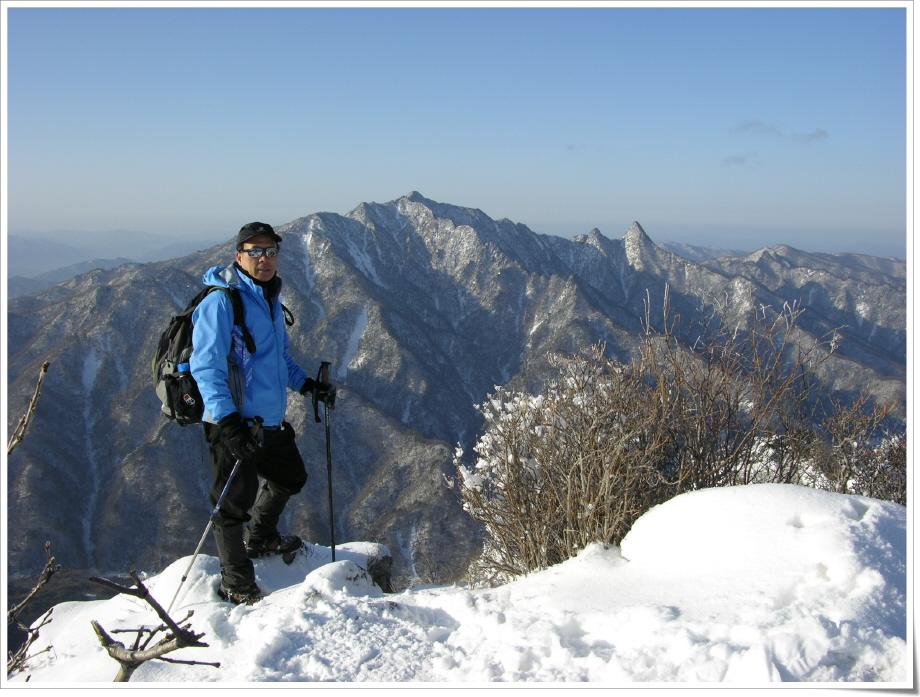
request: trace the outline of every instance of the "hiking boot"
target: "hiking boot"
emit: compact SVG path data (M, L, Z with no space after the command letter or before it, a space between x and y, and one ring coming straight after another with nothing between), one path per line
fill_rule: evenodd
M222 582L217 592L219 596L225 601L238 605L243 604L248 605L252 605L264 598L264 594L255 583L248 586L236 588L226 588Z
M289 556L292 560L294 554L302 545L302 539L295 535L290 535L276 534L275 536L267 538L250 538L246 544L247 554L250 559L255 559L271 555L283 555L286 561Z

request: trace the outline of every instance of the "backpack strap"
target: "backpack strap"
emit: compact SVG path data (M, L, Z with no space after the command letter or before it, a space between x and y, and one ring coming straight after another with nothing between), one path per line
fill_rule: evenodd
M245 345L247 350L250 354L254 354L256 351L255 343L250 331L245 323L245 312L239 289L229 288L231 289L224 289L230 295L234 316L234 324L239 325L241 328Z
M251 354L256 353L256 346L250 331L245 323L245 312L240 291L235 288L231 288L220 286L209 286L200 294L201 298L213 291L218 290L227 293L230 298L233 311L234 325L239 325L243 334L243 338L247 351Z
M293 326L295 320L293 314L290 309L286 307L283 303L280 303L282 311L284 316L285 322L288 327Z

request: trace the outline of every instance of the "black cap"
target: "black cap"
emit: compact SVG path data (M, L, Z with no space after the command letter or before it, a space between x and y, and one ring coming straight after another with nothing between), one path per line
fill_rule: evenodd
M276 242L280 243L283 239L274 232L273 228L267 224L259 222L254 222L244 225L240 230L237 237L237 250L241 249L244 242L255 236L262 235L267 235L273 238Z

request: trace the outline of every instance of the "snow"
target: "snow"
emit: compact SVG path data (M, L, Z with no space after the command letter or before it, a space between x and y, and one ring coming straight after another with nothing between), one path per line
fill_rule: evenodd
M349 369L359 369L362 367L360 362L354 366L350 365L358 352L361 341L368 326L369 321L367 308L363 307L361 312L356 321L349 339L348 345L344 356L340 363L337 375L338 379L345 379Z
M377 273L375 264L368 252L368 246L370 243L368 236L363 236L362 241L365 249L360 249L352 236L347 234L342 236L347 246L352 259L353 265L359 269L364 275L378 285L385 287L387 286Z
M490 590L459 585L419 587L385 596L362 569L376 545L358 542L338 547L334 564L325 548L314 546L288 567L279 559L257 561L258 582L270 595L254 606L233 607L213 595L220 574L217 559L200 555L172 614L179 619L193 609L192 626L209 646L170 653L173 658L221 663L221 668L149 662L136 671L131 682L211 682L296 681L460 683L527 682L588 682L596 684L733 682L738 686L761 686L778 681L883 682L888 687L911 687L911 638L907 633L907 509L892 503L787 485L766 484L689 492L652 509L639 519L619 548L592 545L568 561ZM120 596L104 601L64 603L55 607L51 624L42 630L37 649L52 643L54 650L33 660L30 682L76 683L112 681L118 667L101 648L89 624L94 618L108 631L156 625L156 615L141 600ZM145 582L156 599L168 602L190 560L185 557Z
M94 348L85 354L82 375L82 383L84 392L88 394L94 389L97 376L102 365L102 360L96 353Z
M311 217L307 222L306 229L302 234L295 237L295 240L300 243L302 254L302 260L300 264L301 273L307 282L310 289L314 288L316 284L316 272L314 267L310 249L313 241L315 218ZM314 298L313 303L321 307L321 306ZM313 299L313 294L310 292L309 296Z
M87 398L84 402L83 411L84 422L87 426L84 432L88 466L83 478L90 483L89 492L85 499L85 508L86 514L81 518L83 547L88 558L92 560L95 550L95 545L92 536L92 519L98 501L100 488L99 469L96 450L93 444L92 433L100 417L93 411L91 399ZM101 369L103 365L104 350L93 346L85 355L83 363L82 379L83 391L87 396L91 396Z

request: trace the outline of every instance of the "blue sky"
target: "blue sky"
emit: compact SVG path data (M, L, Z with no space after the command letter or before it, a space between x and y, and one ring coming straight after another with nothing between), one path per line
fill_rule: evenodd
M905 256L907 216L907 3L885 7L623 7L447 6L371 7L77 7L7 6L7 223L9 232L124 229L192 237L233 232L253 219L279 225L320 210L345 214L363 201L387 202L415 190L436 201L479 208L495 219L506 217L541 232L571 236L596 228L616 239L637 219L653 239L750 250L783 242L805 250Z

